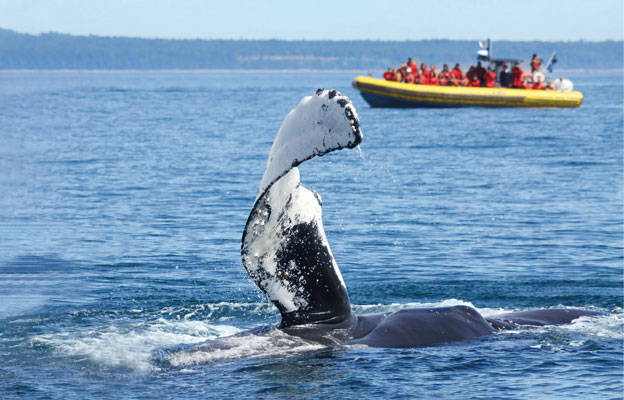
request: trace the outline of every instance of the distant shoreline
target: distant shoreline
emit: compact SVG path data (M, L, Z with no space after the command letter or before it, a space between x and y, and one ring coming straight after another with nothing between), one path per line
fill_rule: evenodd
M382 69L372 69L368 70L354 69L347 69L343 70L335 69L237 69L0 69L0 74L30 73L34 74L39 73L68 74L72 73L85 74L299 74L303 73L310 74L315 73L338 74L357 74L366 75L370 73L379 73L383 71ZM556 70L556 74L561 73L580 73L584 72L601 73L611 73L624 72L624 68L616 68L614 69L560 69Z

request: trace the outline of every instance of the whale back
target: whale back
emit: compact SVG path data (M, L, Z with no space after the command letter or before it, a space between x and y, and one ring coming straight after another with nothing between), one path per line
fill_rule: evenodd
M349 100L335 91L318 90L315 96L306 97L286 118L273 144L261 186L261 191L248 218L242 238L241 253L244 267L251 278L278 308L282 316L282 327L311 323L334 323L343 321L351 316L348 293L339 269L332 253L323 228L321 199L319 195L301 185L297 165L310 158L343 148L356 146L362 139L356 112Z

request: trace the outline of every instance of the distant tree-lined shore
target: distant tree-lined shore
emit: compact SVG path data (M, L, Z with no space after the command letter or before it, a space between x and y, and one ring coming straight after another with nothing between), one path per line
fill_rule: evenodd
M474 62L477 46L475 40L363 41L294 41L272 40L191 40L150 39L119 37L82 36L53 33L34 35L24 34L0 28L0 70L15 69L122 69L144 70L177 69L254 69L267 70L271 69L362 70L376 70L399 64L411 56L418 60L439 65ZM623 41L585 42L493 41L493 54L498 57L522 58L527 62L533 53L537 53L546 60L553 51L557 52L559 61L556 66L561 69L623 69Z

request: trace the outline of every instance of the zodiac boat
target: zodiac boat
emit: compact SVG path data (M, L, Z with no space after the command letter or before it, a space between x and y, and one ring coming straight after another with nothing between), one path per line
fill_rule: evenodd
M465 87L423 85L388 81L371 77L359 76L354 79L352 83L355 88L359 90L362 96L371 107L400 108L462 107L469 106L502 107L581 107L583 95L580 91L533 90L509 88Z

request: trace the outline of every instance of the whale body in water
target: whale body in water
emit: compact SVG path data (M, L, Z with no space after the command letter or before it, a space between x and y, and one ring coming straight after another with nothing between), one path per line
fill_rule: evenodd
M316 93L303 99L286 117L273 143L255 203L247 220L242 238L241 251L243 265L253 282L262 290L282 314L279 326L261 328L235 335L261 335L271 330L327 345L359 344L376 347L415 347L436 345L477 339L502 329L514 328L520 325L541 325L570 323L573 319L597 313L576 309L546 309L508 313L485 318L474 309L467 306L409 309L389 313L358 315L352 312L347 289L324 232L321 210L321 196L301 185L298 165L307 160L337 150L356 147L363 138L357 113L349 99L336 91L318 89ZM191 351L210 351L222 347L218 339L192 347Z

